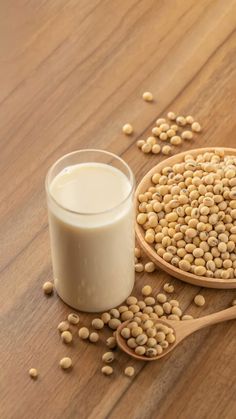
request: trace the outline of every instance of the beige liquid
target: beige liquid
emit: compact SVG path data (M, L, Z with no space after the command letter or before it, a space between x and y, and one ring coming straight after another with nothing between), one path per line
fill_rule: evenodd
M49 200L48 204L49 210L49 219L53 266L55 285L58 293L65 302L75 308L85 311L96 312L106 310L119 304L131 293L134 282L134 241L133 208L131 185L127 177L119 170L111 166L100 163L83 163L67 167L54 178L50 185L50 194L54 199ZM66 212L65 208L71 210Z

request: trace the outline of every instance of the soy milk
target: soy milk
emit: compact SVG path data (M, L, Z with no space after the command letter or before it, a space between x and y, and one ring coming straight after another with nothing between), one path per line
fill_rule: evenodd
M97 312L106 310L119 304L131 293L134 283L134 246L133 205L132 186L129 180L121 170L107 164L93 162L76 164L66 167L54 177L49 186L48 210L54 277L56 290L62 299L69 305L82 311Z

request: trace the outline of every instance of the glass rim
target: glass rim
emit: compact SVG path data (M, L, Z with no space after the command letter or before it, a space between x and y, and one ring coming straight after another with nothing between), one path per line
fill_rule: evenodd
M118 208L128 200L133 193L135 186L135 178L133 172L130 167L122 158L115 154L111 152L105 150L99 149L94 149L85 149L77 150L68 153L62 156L53 163L48 170L45 180L45 187L47 195L55 204L63 210L69 213L77 215L86 216L102 215L113 211ZM116 205L108 209L103 211L93 212L81 212L73 210L64 206L57 201L52 195L50 191L50 185L49 178L55 166L66 158L73 155L78 154L86 153L87 152L92 152L96 153L103 154L110 156L121 162L128 171L130 178L131 189L125 198L120 202Z

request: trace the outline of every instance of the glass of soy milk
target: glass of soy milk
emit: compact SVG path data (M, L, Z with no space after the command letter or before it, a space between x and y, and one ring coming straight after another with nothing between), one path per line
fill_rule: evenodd
M79 310L90 312L98 312L107 310L118 305L124 301L131 292L134 284L134 203L133 198L135 182L134 176L128 165L120 158L114 154L101 150L79 150L66 155L56 161L49 171L46 178L46 187L54 281L57 292L64 302Z

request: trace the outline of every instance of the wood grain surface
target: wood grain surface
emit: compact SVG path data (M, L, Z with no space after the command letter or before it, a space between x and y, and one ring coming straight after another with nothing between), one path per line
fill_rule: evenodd
M1 178L0 225L0 328L1 332L0 419L105 419L143 419L160 418L169 419L236 418L236 356L236 322L232 321L203 330L190 337L165 359L152 363L144 363L129 359L126 354L117 353L114 377L103 377L100 371L104 342L91 346L77 338L71 347L65 347L58 336L57 325L70 311L55 294L50 299L44 296L41 288L44 281L52 278L44 182L45 175L50 165L63 154L81 148L95 147L109 150L122 156L134 171L137 181L164 157L143 155L136 147L135 141L148 135L155 119L170 110L183 114L192 113L205 129L196 139L179 147L178 151L207 146L236 147L236 0L119 0L1 0L0 7L0 173ZM207 304L201 309L193 305L193 298L200 289L179 281L173 279L177 296L186 312L197 317L228 307L235 296L235 291L202 289ZM161 270L151 274L138 274L134 293L140 296L140 288L149 282L157 292L170 277ZM60 357L70 355L75 363L71 373L63 373L58 366ZM125 121L132 123L136 132L131 137L125 137L120 130ZM140 95L148 89L155 95L155 102L150 104L143 101ZM126 365L134 365L136 373L133 379L125 378L123 371ZM28 376L29 367L39 368L39 379L34 383ZM81 314L81 323L89 325L91 315Z

